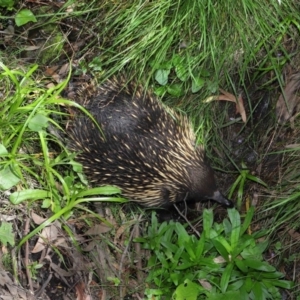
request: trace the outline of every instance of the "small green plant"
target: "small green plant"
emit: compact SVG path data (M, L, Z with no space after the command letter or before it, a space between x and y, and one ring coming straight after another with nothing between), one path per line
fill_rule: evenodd
M15 22L18 27L26 24L29 22L37 22L37 20L35 16L30 9L20 9L15 16ZM4 8L8 10L13 10L14 8L13 9L15 2L14 0L0 0L0 7Z
M245 185L246 180L249 180L257 183L262 185L266 187L267 186L265 182L264 182L259 178L251 174L250 175L250 170L248 169L244 163L242 163L242 169L240 170L240 174L235 181L232 186L228 196L230 199L237 188L237 197L236 206L238 209L241 208L243 196Z
M27 24L29 22L37 22L37 20L35 16L32 12L31 10L27 9L22 9L17 13L15 17L15 21L17 26L21 26Z
M148 230L148 237L137 239L142 243L144 248L152 251L152 255L148 262L149 274L147 278L150 288L146 289L145 293L149 299L172 299L181 300L212 299L216 300L231 299L281 299L279 288L290 289L294 283L281 279L285 276L263 260L263 254L269 241L257 242L257 239L265 235L264 231L250 235L246 233L255 211L252 207L246 215L242 225L240 213L235 209L228 209L229 218L224 220L221 224L214 222L212 210L203 210L203 232L198 240L194 235L189 235L184 226L174 222L158 224L155 214L152 215L152 223Z
M33 262L33 263L28 265L28 268L30 272L32 280L33 279L37 279L38 269L42 268L43 266L44 265L37 262Z
M0 0L0 7L2 7L8 9L12 9L13 5L15 4L14 1L15 0Z
M194 93L198 92L204 85L206 82L209 83L209 72L202 70L198 70L191 73L191 66L194 62L195 58L192 58L187 55L183 56L178 54L173 54L172 58L168 61L165 61L159 64L155 63L151 63L152 67L155 71L155 79L160 86L154 90L157 95L161 96L167 93L173 96L178 97L183 96L185 92L185 84L191 81L191 92ZM170 78L170 73L173 72L178 80L174 83Z

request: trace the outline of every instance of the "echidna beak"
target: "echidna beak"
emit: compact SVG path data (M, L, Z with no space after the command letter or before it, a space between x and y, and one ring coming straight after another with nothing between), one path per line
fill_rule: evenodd
M220 193L220 191L216 190L218 191L215 191L213 195L210 199L211 199L223 205L228 207L229 208L235 207L234 206L234 205L232 201L228 199Z

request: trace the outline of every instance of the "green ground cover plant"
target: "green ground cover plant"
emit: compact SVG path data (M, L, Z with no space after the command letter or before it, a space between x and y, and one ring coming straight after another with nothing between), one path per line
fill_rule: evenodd
M242 222L240 213L235 209L228 209L228 217L221 223L214 223L213 212L210 208L203 211L203 231L199 238L188 233L186 229L182 224L174 222L159 224L154 213L146 237L135 240L141 242L144 248L151 250L151 256L147 264L149 272L146 280L149 284L149 288L145 292L148 298L185 300L208 299L264 299L281 299L280 288L291 289L294 283L284 280L284 275L264 260L263 255L267 248L269 243L268 239L261 239L266 235L266 231L255 232L251 235L246 233L254 215L254 209L252 206L244 217Z

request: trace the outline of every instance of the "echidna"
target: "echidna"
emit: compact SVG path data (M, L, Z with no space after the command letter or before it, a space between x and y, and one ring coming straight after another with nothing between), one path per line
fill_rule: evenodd
M210 199L229 207L233 206L232 202L224 197L217 188L214 177L214 172L207 161L203 147L195 145L195 137L190 123L186 117L164 107L155 96L134 83L128 83L123 79L114 78L99 86L93 83L82 89L75 100L84 106L93 116L101 128L102 132L88 116L84 115L77 116L71 126L69 134L69 149L78 152L77 160L82 163L85 172L92 185L113 185L120 188L124 197L146 207L166 207L178 202L187 201L200 201Z

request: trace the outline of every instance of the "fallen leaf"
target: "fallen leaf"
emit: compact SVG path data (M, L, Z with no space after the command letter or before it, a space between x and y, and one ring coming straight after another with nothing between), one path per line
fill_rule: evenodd
M32 46L28 46L23 49L26 51L33 51L41 48L41 46L39 45L30 45Z
M136 220L131 220L133 221L130 221L125 224L124 224L117 229L114 239L114 244L116 244L120 243L120 239L124 232L130 227L136 223Z
M31 217L35 224L39 225L43 223L46 219L47 218L43 218L35 213L36 212L31 212Z
M109 232L112 228L108 226L103 223L99 224L97 224L92 227L88 230L86 231L84 235L99 235L103 233Z
M300 100L299 93L298 93L300 89L300 73L295 73L297 74L288 75L286 81L286 85L282 93L279 97L276 104L276 113L277 119L280 124L283 124L290 119L293 114L295 110L300 108Z
M201 279L199 281L203 288L209 291L212 290L212 286L207 280Z
M288 144L290 145L286 145L285 148L290 149L300 148L300 144Z
M300 233L294 230L295 229L290 229L288 232L289 234L294 240L299 241L300 241Z
M31 252L33 253L37 253L43 250L48 243L57 239L58 232L57 227L53 224L52 224L49 226L44 228L41 233L39 238L35 246Z
M56 73L57 69L58 71L59 66L54 66L50 67L47 67L45 71L45 72L47 76L51 76Z
M243 121L245 123L247 119L242 96L241 97L241 93L237 98L232 94L224 90L220 89L221 94L217 96L211 96L204 100L205 103L208 103L212 101L228 101L236 103L236 112L240 114Z

